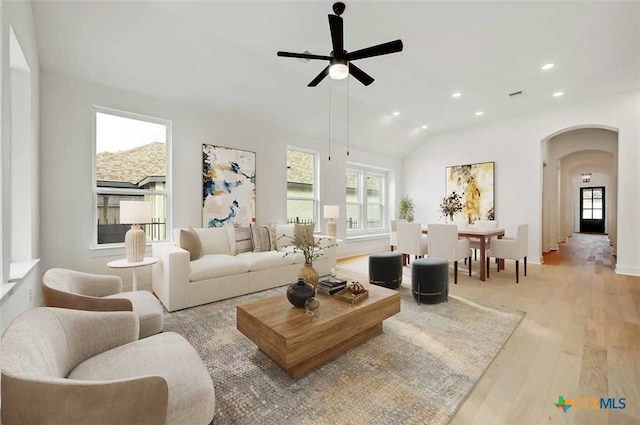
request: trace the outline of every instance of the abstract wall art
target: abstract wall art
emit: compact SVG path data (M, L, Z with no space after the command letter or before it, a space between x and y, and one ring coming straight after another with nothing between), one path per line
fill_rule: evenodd
M203 227L219 227L229 224L237 226L247 226L251 223L255 223L256 175L256 153L252 152L206 144L202 144L202 156L203 196L202 200L203 216Z
M494 199L495 195L494 190L494 162L479 163L446 167L446 197L455 192L462 195L463 210L459 213L454 218L467 220L470 224L478 220L495 220L494 203Z

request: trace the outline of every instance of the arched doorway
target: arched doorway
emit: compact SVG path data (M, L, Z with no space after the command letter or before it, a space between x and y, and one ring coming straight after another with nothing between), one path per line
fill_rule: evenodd
M580 192L587 193L582 188L591 187L604 187L606 207L602 212L606 222L605 230L615 255L617 239L617 191L618 159L618 134L617 129L605 126L585 125L566 128L554 133L542 140L542 216L541 231L542 253L558 249L559 245L574 233L580 231L580 218L583 212L580 208ZM583 175L590 174L591 181L582 181ZM588 216L588 210L583 215Z

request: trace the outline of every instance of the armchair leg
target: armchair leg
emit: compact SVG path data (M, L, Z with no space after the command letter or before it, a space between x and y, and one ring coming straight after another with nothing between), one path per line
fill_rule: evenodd
M454 284L457 284L458 268L458 261L454 261Z
M390 251L393 252L394 250L394 246L392 245L390 245Z
M474 251L474 260L477 261L477 249L472 250Z
M524 260L524 276L527 276L527 258L525 255Z
M515 261L516 277L516 283L519 283L519 261L517 260Z
M469 256L469 275L471 278L472 272L472 263L471 258L473 257Z

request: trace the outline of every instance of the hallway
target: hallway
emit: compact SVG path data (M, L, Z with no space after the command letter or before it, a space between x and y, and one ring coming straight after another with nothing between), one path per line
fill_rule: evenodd
M591 264L609 267L615 270L615 260L612 254L612 250L607 235L601 235L581 233L574 233L567 243L560 244L560 251L550 251L544 254L544 265L555 265L578 266L586 264Z

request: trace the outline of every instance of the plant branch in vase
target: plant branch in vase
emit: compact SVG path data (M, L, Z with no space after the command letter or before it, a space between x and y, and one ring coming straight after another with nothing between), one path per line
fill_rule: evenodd
M338 245L330 241L333 239L324 237L315 238L312 231L307 231L297 232L293 237L286 235L280 236L279 240L284 238L288 240L287 246L291 246L292 250L285 252L283 257L301 252L304 256L305 260L305 264L302 269L298 272L298 277L302 277L316 288L318 283L319 276L317 272L313 267L313 261L322 256L326 255L326 249Z
M463 211L462 196L464 194L459 194L454 191L448 196L443 198L440 207L440 212L442 217L449 218L452 223L453 221L453 216L457 213Z

